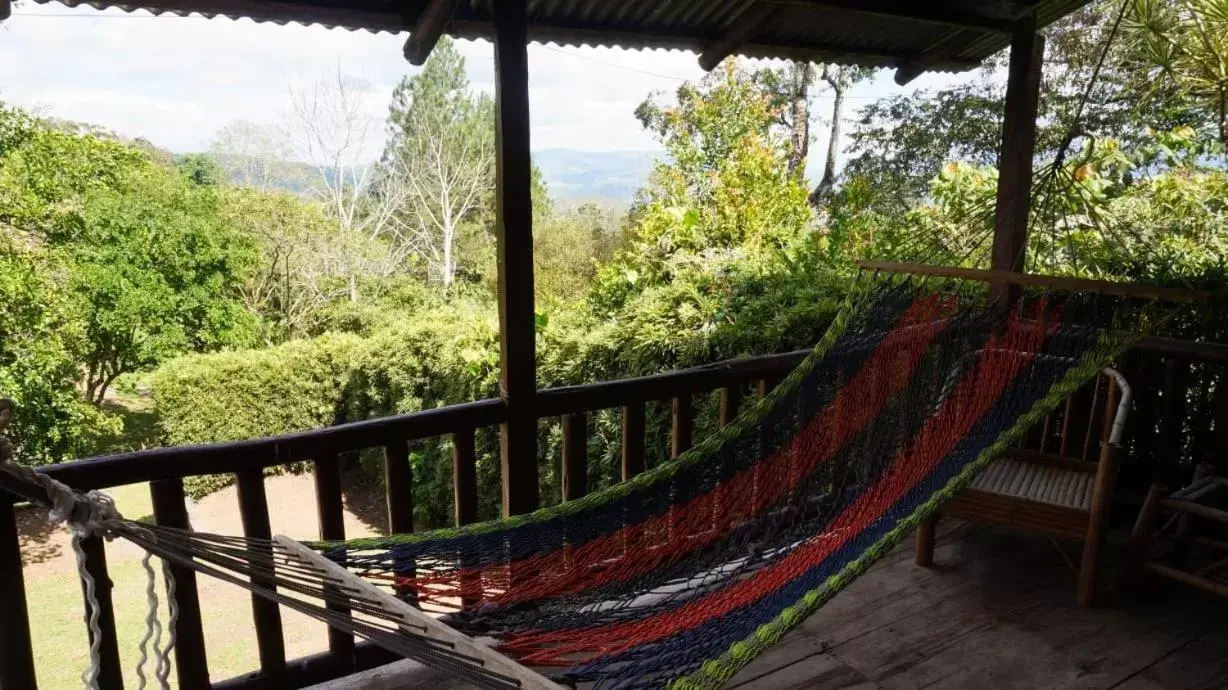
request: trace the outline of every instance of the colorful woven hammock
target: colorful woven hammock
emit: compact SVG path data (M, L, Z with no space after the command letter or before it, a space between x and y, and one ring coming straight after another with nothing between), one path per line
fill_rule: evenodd
M814 352L771 393L726 427L677 459L606 490L523 516L433 532L305 545L328 558L314 564L284 542L216 536L139 524L90 510L90 528L126 538L164 559L226 580L484 687L523 687L515 673L463 650L470 635L494 638L498 652L563 684L615 688L717 688L863 572L1039 419L1111 361L1133 339L1112 326L1127 312L1136 333L1149 307L1096 295L1026 296L1005 316L976 295L910 280L858 284ZM415 612L389 596L393 591L426 610L446 611L442 621L463 634L449 642L413 626Z
M965 299L906 282L855 294L816 349L774 392L719 433L680 457L622 485L525 516L449 530L311 546L369 580L411 589L420 605L458 610L445 619L458 630L497 637L501 652L531 667L556 667L559 681L625 688L719 686L868 567L1047 411L1100 370L1125 345L1124 337L1104 328L1122 305L1095 298L1076 305L1044 297L1023 301L1005 320L983 306L960 306Z

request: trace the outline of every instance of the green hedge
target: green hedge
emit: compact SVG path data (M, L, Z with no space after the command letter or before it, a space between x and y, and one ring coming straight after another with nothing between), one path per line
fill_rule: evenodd
M497 320L492 304L461 302L415 314L412 320L366 336L331 334L260 350L185 357L162 365L152 380L163 443L171 445L247 439L420 410L498 396ZM538 352L539 385L544 388L649 374L731 357L803 348L818 340L834 310L840 291L814 282L798 281L785 285L769 280L738 295L745 318L726 317L711 328L669 328L683 298L669 289L643 297L636 320L595 320L579 310L539 321ZM416 515L423 527L449 524L452 510L451 449L447 438L412 444ZM620 417L616 409L589 416L589 487L600 488L616 480L619 465ZM480 515L493 518L499 510L498 442L495 429L483 429L477 434ZM557 420L543 420L539 428L540 487L545 504L560 500L560 432ZM649 467L667 458L669 407L666 401L649 405L647 439ZM697 438L710 431L716 422L715 395L697 400ZM211 477L188 481L189 491L197 497L227 484L230 477ZM378 479L377 452L346 462Z

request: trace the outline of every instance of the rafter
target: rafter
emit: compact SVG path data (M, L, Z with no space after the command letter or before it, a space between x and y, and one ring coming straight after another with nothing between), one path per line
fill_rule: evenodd
M414 66L421 66L427 59L442 35L443 31L459 4L459 0L429 0L405 43L404 50L405 58Z
M952 31L945 37L917 56L902 62L897 69L894 79L897 84L902 86L907 84L923 73L940 65L953 62L958 54L972 42L982 38L983 34L980 30L962 29Z
M774 15L778 8L774 3L758 2L749 5L734 18L728 31L725 35L705 48L699 59L700 66L706 71L713 69L729 56L737 52L751 41L769 19Z
M1011 33L1016 18L1025 11L1011 3L1000 3L1000 9L992 12L980 12L983 5L961 6L949 3L917 2L906 0L775 0L781 4L838 9L861 14L892 17L955 27L1002 33Z

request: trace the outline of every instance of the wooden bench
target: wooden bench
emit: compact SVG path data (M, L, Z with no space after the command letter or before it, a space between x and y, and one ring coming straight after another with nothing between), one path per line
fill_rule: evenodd
M942 508L941 515L1006 525L1060 539L1084 540L1084 544L1078 576L1077 602L1082 606L1092 605L1098 576L1100 550L1108 520L1112 489L1121 451L1119 443L1130 402L1130 387L1116 371L1107 369L1095 380L1084 424L1074 422L1081 412L1071 397L1062 412L1060 432L1054 438L1054 417L1047 418L1038 436L1038 449L1012 448L990 464L970 485ZM932 565L937 516L916 530L916 564L927 567ZM1096 462L1085 459L1093 453L1091 440L1099 420L1099 449ZM1070 437L1075 429L1085 429L1083 444ZM1059 449L1057 453L1046 452L1055 440Z

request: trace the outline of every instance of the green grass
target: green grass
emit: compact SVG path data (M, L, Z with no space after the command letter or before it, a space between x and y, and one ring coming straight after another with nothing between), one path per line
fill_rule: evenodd
M88 665L88 640L84 623L84 608L80 581L65 537L64 553L50 562L34 565L26 570L26 589L39 687L51 689L81 687L80 674ZM144 592L146 577L138 556L131 550L110 546L108 568L114 587L112 594L121 659L127 675L131 675L136 662L138 645L145 632L146 601ZM129 515L149 515L152 511L147 485L133 485L115 488L111 493L122 513ZM165 601L160 582L158 595Z

